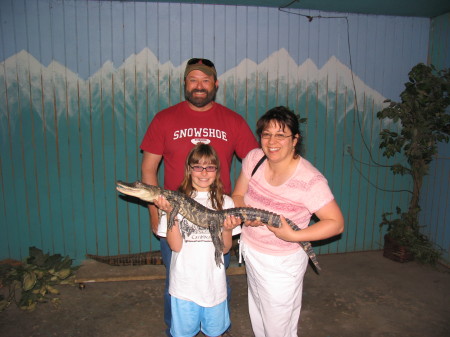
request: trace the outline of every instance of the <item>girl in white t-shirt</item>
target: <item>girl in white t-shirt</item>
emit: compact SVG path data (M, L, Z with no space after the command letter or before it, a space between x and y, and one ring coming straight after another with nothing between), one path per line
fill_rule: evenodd
M167 241L173 252L171 258L169 291L171 298L172 319L170 332L173 337L182 336L195 336L201 330L206 336L220 336L230 327L230 322L227 298L226 277L224 265L217 265L215 261L215 249L208 229L197 226L178 213L175 223L171 229L167 229L166 223L162 217L159 230L167 230ZM219 210L235 207L231 197L225 195L220 177L220 163L216 152L210 145L199 143L191 150L185 162L185 175L179 190L208 208ZM234 217L228 217L223 224L222 235L224 246L223 253L227 253L232 245L232 236L241 233L240 220ZM161 198L158 202L161 209L170 212L172 206L166 201Z

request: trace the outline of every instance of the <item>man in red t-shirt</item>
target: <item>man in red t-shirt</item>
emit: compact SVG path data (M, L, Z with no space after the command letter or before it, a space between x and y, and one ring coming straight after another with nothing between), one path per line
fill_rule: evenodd
M217 152L221 163L221 177L227 194L231 194L230 169L234 153L241 159L245 157L249 151L259 146L251 130L242 116L220 104L215 102L215 98L218 87L217 73L214 64L206 59L193 58L188 61L184 75L185 96L186 100L157 113L148 128L140 147L144 152L141 169L143 182L152 185L158 185L157 173L160 162L164 158L164 189L177 190L184 176L184 165L187 155L192 147L199 142L211 144ZM170 302L170 296L168 292L171 251L165 237L160 236L160 242L163 261L166 267L166 286L164 298L164 317L169 330L171 321ZM156 235L159 221L157 208L153 205L149 204L150 219L153 231ZM229 265L229 253L224 256L226 268Z

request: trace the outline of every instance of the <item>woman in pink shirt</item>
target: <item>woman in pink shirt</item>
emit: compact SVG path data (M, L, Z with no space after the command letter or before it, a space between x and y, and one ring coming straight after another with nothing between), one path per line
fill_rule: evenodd
M242 170L237 182L232 196L236 207L252 207L264 209L281 215L282 224L281 228L274 228L258 222L248 223L243 227L241 237L241 249L247 270L249 310L253 331L256 337L296 337L301 306L303 279L308 263L308 257L298 242L321 240L340 234L344 229L344 219L325 178L313 165L300 155L301 149L301 138L297 116L287 108L280 106L267 111L257 122L257 133L260 138L261 149L252 150L243 161ZM295 231L285 221L284 216L297 224L303 230ZM320 220L313 225L308 226L313 213Z

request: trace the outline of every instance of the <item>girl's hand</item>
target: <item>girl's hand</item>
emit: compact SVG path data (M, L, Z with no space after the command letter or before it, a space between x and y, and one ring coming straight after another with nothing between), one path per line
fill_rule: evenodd
M280 215L281 224L282 225L278 228L271 226L267 226L268 229L272 232L280 239L287 241L295 242L300 241L296 237L299 233L299 231L296 231L291 228L287 222L284 216Z
M227 216L223 224L223 229L229 231L231 231L236 227L242 223L241 219L232 215L233 216Z
M160 195L159 195L157 200L154 201L155 206L156 206L161 210L167 213L169 213L174 209L164 196Z
M244 222L244 225L247 226L255 227L264 226L265 224L258 220L255 220L253 221L248 220Z

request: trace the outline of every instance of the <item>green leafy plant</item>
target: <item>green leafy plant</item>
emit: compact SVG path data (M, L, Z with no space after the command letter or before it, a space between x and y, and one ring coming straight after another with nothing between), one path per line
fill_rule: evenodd
M440 250L436 248L428 238L419 231L421 227L418 222L418 217L415 211L401 213L401 209L397 207L396 211L397 217L392 220L387 218L393 213L384 213L382 216L381 226L387 226L387 233L398 245L407 247L408 251L417 260L424 263L435 264L438 260L441 254Z
M35 247L29 247L29 256L24 263L14 266L6 264L1 266L0 270L1 284L8 289L8 293L7 298L0 299L0 311L5 309L14 301L19 308L26 310L34 310L37 304L47 300L49 294L54 295L60 294L55 285L72 283L71 278L77 267L72 267L72 260L68 257L63 257L59 254L50 255L44 253L39 249ZM57 302L58 298L52 297L51 302ZM20 291L20 296L17 292Z
M440 256L440 250L434 247L427 237L421 233L418 217L420 211L419 200L424 177L428 174L430 165L437 152L439 142L449 142L450 130L450 115L446 110L450 103L450 77L449 68L437 72L434 66L418 63L409 73L409 82L405 83L405 88L400 96L402 102L398 103L386 100L391 104L377 113L379 120L388 119L395 123L400 123L401 129L400 133L386 128L380 132L381 140L380 148L383 149L383 155L389 158L402 153L406 158L406 163L397 163L391 166L393 174L410 175L413 186L407 212L403 212L397 207L397 218L390 219L391 213L384 213L380 226L387 226L387 234L401 244L407 247L418 261L434 264Z

